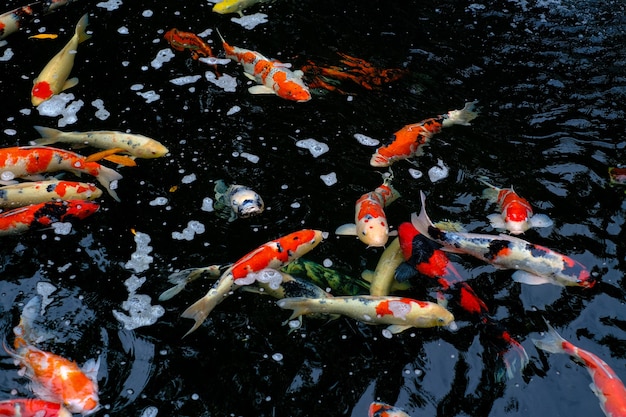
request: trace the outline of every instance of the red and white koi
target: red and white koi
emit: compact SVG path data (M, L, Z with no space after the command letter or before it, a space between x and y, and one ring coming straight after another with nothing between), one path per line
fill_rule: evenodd
M450 111L443 115L423 120L423 121L405 126L394 134L394 140L388 145L378 148L371 158L370 165L374 167L387 167L398 161L421 155L425 146L433 135L439 133L443 128L455 125L470 125L470 122L478 116L478 112L475 108L476 102L467 102L463 109Z
M478 180L489 187L483 191L483 197L493 203L497 203L502 213L495 213L487 216L491 224L494 229L508 230L512 234L520 234L526 231L532 227L548 227L553 224L552 220L547 216L543 214L534 214L530 203L525 199L521 197L511 188L499 188L489 183L482 179Z
M40 2L36 2L11 10L0 15L0 40L1 40L13 33L17 32L23 23L34 18L35 13L35 9L42 9ZM40 13L43 10L39 10Z
M385 403L379 402L372 402L368 410L368 417L410 417L408 414L399 408Z
M347 224L341 226L334 232L339 235L349 235L356 236L369 247L380 247L386 244L390 235L395 234L390 232L384 208L401 196L392 186L391 183L392 176L388 176L384 181L382 185L378 187L373 191L362 195L357 201L355 207L355 223Z
M19 398L0 401L0 416L5 417L71 417L72 415L68 410L59 403L47 401L39 399L27 398Z
M249 285L256 281L255 273L267 268L278 269L305 254L317 246L323 240L323 234L320 230L302 229L266 243L242 257L224 272L213 287L201 298L183 312L182 317L196 320L194 326L187 332L185 336L197 329L208 316L212 310L237 288L243 285Z
M270 60L258 52L229 45L220 35L227 58L239 63L243 66L244 74L252 80L259 84L251 87L247 90L252 94L275 94L282 98L293 101L304 102L311 100L311 95L309 90L302 80L303 74L300 70L292 71L288 68L290 64L282 63L276 60Z
M38 297L34 297L25 306L18 326L14 328L15 337L14 344L14 351L5 346L5 350L21 365L26 375L31 381L31 387L34 393L41 399L62 404L72 413L87 415L94 413L100 408L96 378L99 366L99 361L90 360L81 368L74 362L53 353L40 350L32 345L30 341L30 327L40 308L40 303Z
M414 212L411 217L411 223L420 233L441 245L443 250L455 253L468 254L502 269L516 269L512 277L515 281L533 285L548 283L564 286L578 286L589 288L595 284L595 280L584 265L567 256L546 248L509 235L497 235L466 233L449 231L444 230L435 226L428 217L425 207L425 194L421 192L422 207L419 216Z
M0 187L0 207L5 208L15 208L35 204L60 200L85 200L89 201L97 199L102 195L102 191L93 184L89 183L70 181L55 180L24 182Z
M0 214L0 236L12 235L22 233L37 226L44 227L48 227L54 223L67 221L75 219L83 219L95 213L101 207L97 203L81 200L70 200L68 201L54 201L35 204L10 210Z
M57 53L48 63L34 81L31 93L31 103L36 106L65 90L74 86L79 82L77 78L68 79L70 73L73 67L77 48L79 44L87 40L92 36L85 32L88 22L88 15L86 13L79 21L75 29L75 33L60 52Z
M429 328L441 326L448 326L452 329L456 328L453 315L443 307L435 303L403 297L387 296L363 296L342 296L322 298L313 298L301 297L287 298L277 301L277 305L282 308L294 310L289 320L308 314L329 314L333 315L340 314L368 324L377 324L388 325L387 330L394 335L410 328Z
M5 181L9 181L15 178L26 178L49 172L66 171L71 172L78 176L83 173L95 176L99 183L106 188L110 195L119 202L119 198L114 190L118 180L123 177L117 172L96 162L88 162L82 155L52 147L32 146L18 147L0 148L0 178Z
M590 385L591 389L598 398L600 402L600 406L602 410L607 417L626 417L626 388L621 380L612 368L598 356L590 352L576 346L562 337L555 329L546 322L548 327L548 331L542 339L533 339L533 342L538 348L551 353L562 353L567 354L579 361L585 366L593 381Z

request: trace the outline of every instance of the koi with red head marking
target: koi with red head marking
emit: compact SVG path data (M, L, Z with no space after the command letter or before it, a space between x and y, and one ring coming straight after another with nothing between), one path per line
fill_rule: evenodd
M442 245L442 249L450 252L468 254L502 269L516 269L512 277L516 281L534 285L548 283L564 286L578 286L589 288L595 284L595 280L584 265L567 256L542 246L536 245L513 236L465 233L442 230L434 225L429 218L425 209L425 194L421 192L422 205L420 214L413 213L411 217L411 223L422 234L428 238Z
M81 200L71 200L67 201L53 201L29 205L0 213L0 236L19 234L37 226L49 227L52 223L68 221L74 219L83 219L95 213L100 207L97 203Z
M391 185L392 176L388 176L384 181L382 185L378 187L373 191L362 195L357 201L355 207L355 223L346 224L339 227L335 233L339 235L349 235L356 236L365 244L372 247L380 247L386 244L390 235L389 228L384 208L401 196Z
M376 167L386 167L391 165L397 161L421 155L425 146L433 135L439 133L445 127L456 125L469 125L471 121L477 117L478 113L475 107L476 102L468 102L461 110L454 110L434 118L426 119L417 123L405 126L394 134L394 140L388 145L378 148L371 158L370 165Z
M26 398L19 398L0 401L0 416L5 417L70 417L73 415L64 407L58 403L40 399Z
M195 323L185 336L197 329L207 317L212 310L230 294L240 286L251 284L256 281L256 273L267 268L278 269L305 254L317 246L323 240L323 234L320 230L304 229L266 243L242 257L224 272L213 287L200 299L182 313L182 317L194 319ZM191 269L190 274L195 273Z
M488 216L491 224L495 229L506 229L512 234L519 234L524 232L532 227L547 227L552 225L551 219L547 216L543 214L534 214L530 203L525 199L521 197L511 188L498 188L481 179L478 180L489 187L483 191L483 197L492 202L497 203L501 210L501 214L495 213Z
M590 387L599 400L601 409L607 417L622 417L626 416L626 388L623 383L615 372L606 362L596 355L578 347L565 339L551 326L546 322L548 329L547 334L541 339L533 339L533 342L538 348L551 353L562 353L567 354L581 362L586 368L593 381Z
M96 162L89 162L81 155L53 147L37 146L0 148L0 174L4 180L15 178L22 178L45 173L61 171L68 171L78 175L85 173L94 176L107 190L112 197L119 202L119 198L114 190L116 182L123 177L115 171Z
M249 78L259 84L247 89L252 94L275 94L282 98L293 101L302 102L308 101L312 98L309 90L302 80L303 73L300 70L292 71L288 68L291 65L282 63L276 60L271 60L257 52L229 45L220 35L227 58L239 63L243 66L244 74Z
M41 399L62 404L71 412L86 415L92 414L100 408L96 378L99 365L99 361L90 360L81 368L74 362L55 354L38 349L31 344L30 327L40 308L41 304L38 298L34 297L25 306L18 326L14 328L15 337L14 346L15 352L4 345L5 350L21 365L26 376L32 381L31 386L34 393Z

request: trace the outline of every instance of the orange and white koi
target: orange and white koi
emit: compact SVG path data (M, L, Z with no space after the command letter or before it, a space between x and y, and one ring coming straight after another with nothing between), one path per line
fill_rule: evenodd
M311 95L308 88L302 80L303 74L301 70L291 71L288 67L291 65L282 63L276 60L270 60L258 52L229 45L220 35L227 58L239 63L243 66L244 74L252 80L259 84L251 87L247 90L252 94L275 94L282 98L293 101L304 102L311 100Z
M342 296L322 298L313 298L301 297L287 298L277 301L277 305L281 308L294 310L289 320L308 314L329 314L334 315L338 314L349 317L367 324L375 324L388 325L387 330L393 334L396 334L413 327L418 328L428 328L442 326L449 326L453 329L456 328L453 315L443 307L435 303L403 297L387 296L376 296L362 295L360 296Z
M77 219L81 220L95 213L99 208L99 204L82 200L71 200L67 201L54 201L35 204L10 210L0 214L0 236L18 234L37 226L42 226L47 227L56 222L62 222Z
M249 285L256 281L255 273L267 268L278 269L305 254L317 246L323 240L323 234L320 230L302 229L266 243L242 257L224 272L213 287L201 298L183 312L182 317L194 319L196 324L184 335L189 334L198 328L214 308L236 289L243 285Z
M0 417L71 417L72 415L68 410L59 403L47 401L39 399L27 398L19 398L0 401Z
M78 83L78 78L68 78L73 66L78 45L92 37L85 32L88 22L88 15L85 13L79 21L75 29L75 33L60 52L57 53L47 64L35 80L31 93L31 103L36 106L65 90L74 86Z
M447 231L435 226L428 217L425 207L425 194L421 192L422 207L419 216L415 212L411 216L411 223L422 234L428 238L442 245L442 249L450 252L468 254L502 269L516 269L512 277L515 281L533 285L549 283L564 286L578 286L589 288L595 284L595 280L584 265L567 256L542 246L536 245L516 237L502 234L498 235L467 233Z
M164 39L166 39L172 48L179 51L183 51L186 49L190 51L193 59L197 60L201 57L214 57L214 55L211 47L198 36L194 33L181 31L175 28L172 28L164 34Z
M34 297L25 306L18 326L14 328L15 337L14 344L15 352L5 345L5 349L22 367L26 375L31 381L31 387L36 396L43 400L60 403L72 413L87 415L94 413L100 408L96 377L99 366L99 361L90 360L81 368L74 362L53 353L40 350L31 344L30 327L38 313L41 304L38 297Z
M506 229L512 234L520 234L526 231L532 227L548 227L553 224L552 220L546 215L542 214L534 214L530 203L525 199L521 197L511 188L499 188L489 183L482 179L478 180L489 187L483 191L483 197L487 199L491 202L497 203L502 213L495 213L487 216L491 224L494 229Z
M548 331L542 339L533 339L533 342L538 348L551 353L562 353L567 354L579 361L585 366L593 381L590 385L591 389L598 398L600 402L600 406L602 410L607 417L626 417L626 388L621 380L612 368L598 356L590 352L576 346L562 337L555 329L546 322L548 327Z
M90 146L102 149L119 149L119 151L133 156L139 158L156 158L161 157L167 154L169 150L157 140L138 134L133 134L115 131L64 132L53 128L38 126L33 126L42 137L32 141L29 144L41 146L48 145L60 142L70 144L76 148L86 146Z
M392 176L388 176L384 181L382 185L378 187L373 191L362 195L357 201L355 207L355 223L342 225L334 232L339 235L349 235L356 236L369 247L380 247L386 244L390 235L389 228L384 208L401 196L392 186L391 183Z
M0 148L0 178L5 181L15 178L23 178L40 174L59 171L68 171L78 175L85 173L96 177L99 183L106 188L111 196L119 202L119 198L114 190L117 181L123 177L117 172L96 162L89 162L81 155L56 148L40 146L27 146L25 147L18 147Z
M379 402L372 402L368 410L368 417L410 417L408 414L399 408L385 403Z
M439 133L443 128L455 125L470 125L470 122L478 116L478 112L475 107L476 102L467 102L463 109L450 111L443 115L405 126L394 134L394 140L388 145L378 148L371 158L370 165L374 167L387 167L398 161L421 155L425 146L433 135Z
M82 182L55 180L24 182L0 187L0 207L5 208L13 208L47 202L62 200L85 200L89 201L97 199L102 195L102 191L93 184Z
M25 6L19 7L10 11L0 14L0 40L19 30L19 29L24 22L34 19L36 9L41 9L41 2L35 2Z

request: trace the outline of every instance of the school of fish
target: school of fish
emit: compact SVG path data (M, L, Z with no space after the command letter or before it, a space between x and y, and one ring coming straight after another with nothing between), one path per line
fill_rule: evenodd
M460 310L502 346L498 356L509 378L529 364L529 358L521 343L490 315L487 303L474 291L448 254L470 257L498 269L515 271L509 274L514 281L532 285L549 284L590 289L597 283L587 267L572 257L516 236L554 223L547 215L535 213L530 203L511 188L498 188L483 177L477 180L487 187L481 197L498 205L499 213L488 214L489 226L500 233L469 233L447 223L433 223L426 212L426 193L420 192L421 202L404 202L421 209L397 224L388 220L385 211L401 194L392 184L394 177L391 171L383 175L383 183L371 191L354 194L354 223L339 224L334 235L358 237L366 253L384 247L374 271L365 270L355 278L309 260L304 257L330 236L328 232L307 227L293 232L276 230L276 238L256 247L243 243L248 251L237 260L223 260L223 264L191 268L172 273L167 280L175 286L159 295L162 302L185 290L186 286L205 274L217 280L207 292L180 314L195 322L182 338L200 329L214 309L238 290L276 297L277 317L284 318L281 309L292 311L286 322L291 332L301 326L305 316L318 320L350 319L363 324L380 327L383 335L399 335L407 329L442 328L452 332L458 328L453 310ZM106 201L96 184L62 179L61 175L92 176L117 203L124 203L115 190L123 176L116 170L137 165L135 159L163 158L170 151L163 143L140 134L117 131L68 132L49 127L33 126L41 137L30 140L27 145L0 148L0 221L0 237L51 227L56 222L83 220L97 212ZM100 360L90 360L81 368L75 362L37 347L33 327L42 301L35 296L24 306L19 323L14 329L13 346L3 344L6 351L22 369L36 398L13 398L0 401L0 415L15 416L66 417L74 413L89 415L101 409L97 378ZM291 102L306 103L314 98L313 90L320 88L345 94L338 86L343 81L350 81L368 91L406 75L407 70L378 68L365 60L341 53L340 65L321 66L310 61L300 69L292 70L292 65L271 59L254 50L231 45L217 32L225 57L243 68L243 74L255 84L247 89L250 94L271 94ZM435 135L456 125L467 126L479 115L476 101L468 101L462 108L406 125L370 157L370 168L387 168L402 161L414 164ZM602 411L609 417L626 416L626 389L615 371L599 357L568 342L548 324L545 338L532 340L541 351L569 354L587 368ZM70 77L79 46L98 36L87 33L88 17L86 13L77 23L71 36L33 80L31 103L36 107L79 82ZM217 216L234 223L262 215L266 204L251 187L214 180ZM58 0L22 6L0 15L0 39L9 36L44 13L48 13L72 1ZM162 36L175 51L189 51L193 60L217 57L219 53L197 34L169 27ZM243 10L265 0L224 0L214 5L214 13L243 15ZM369 407L368 416L409 416L402 409L376 400ZM407 296L415 287L438 287L433 300L420 300ZM612 182L621 182L624 174L618 167L609 170ZM73 150L94 148L99 150L82 156ZM54 39L57 35L39 34L33 39ZM50 146L61 143L72 150Z

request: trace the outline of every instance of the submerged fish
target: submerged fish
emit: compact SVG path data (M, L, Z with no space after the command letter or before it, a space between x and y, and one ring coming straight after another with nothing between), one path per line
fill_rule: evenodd
M30 328L39 311L41 304L38 297L34 297L25 306L18 326L14 328L15 337L14 346L15 352L4 345L6 351L21 365L26 375L31 381L31 389L41 399L62 404L71 412L86 415L92 414L100 408L96 378L99 366L99 361L90 360L81 368L74 362L55 354L40 350L31 344Z
M321 288L328 288L334 295L357 295L369 292L370 283L363 279L350 276L331 268L326 267L315 262L302 258L294 260L280 270L292 275L306 279Z
M260 195L250 188L246 186L235 184L229 186L222 180L217 180L215 184L215 196L216 202L214 206L218 213L223 213L227 212L228 221L233 221L238 218L246 218L257 215L263 212L264 208L264 202Z

